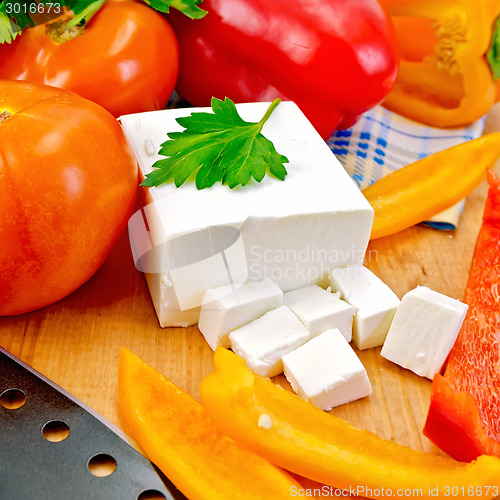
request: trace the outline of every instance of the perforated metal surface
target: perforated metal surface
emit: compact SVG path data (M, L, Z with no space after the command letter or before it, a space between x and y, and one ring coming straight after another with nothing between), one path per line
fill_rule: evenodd
M0 500L24 500L28 499L47 500L65 499L78 500L140 500L148 498L178 500L187 498L144 457L128 444L119 430L51 381L0 347ZM108 466L116 464L115 470L105 477L96 476L91 464L100 457L107 457ZM58 440L67 435L63 440L56 442L48 440L47 432L51 427L61 430Z

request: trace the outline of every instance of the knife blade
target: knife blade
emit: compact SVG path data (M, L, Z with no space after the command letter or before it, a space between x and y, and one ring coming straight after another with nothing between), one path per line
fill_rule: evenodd
M0 500L24 500L28 499L47 500L69 499L74 500L137 500L156 499L183 500L187 498L154 465L128 443L125 434L68 392L0 346Z

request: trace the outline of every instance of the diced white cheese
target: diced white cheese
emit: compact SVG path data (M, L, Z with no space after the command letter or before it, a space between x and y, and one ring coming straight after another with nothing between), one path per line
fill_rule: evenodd
M336 406L347 403L371 394L371 385L366 370L359 359L342 334L338 329L329 329L283 357L284 374L297 394L321 409L328 410Z
M354 307L355 311L353 325L352 340L358 349L365 349L382 345L386 337L389 328L400 301L396 294L372 272L366 267L359 265L333 269L331 276L331 286L333 290L340 292L343 299Z
M309 333L297 316L285 305L268 312L259 318L231 332L229 336L232 350L246 361L247 366L256 373L266 377L272 377L281 373L283 369L281 358L286 354L301 345L309 339Z
M135 261L145 264L141 268L146 274L160 322L164 326L195 322L204 292L208 289L233 283L271 278L285 291L312 284L327 284L330 271L336 267L362 262L369 238L374 211L326 144L294 103L281 102L264 126L262 133L274 143L277 151L288 158L286 179L281 181L268 174L260 183L253 182L242 188L231 189L218 183L209 189L197 190L193 182L187 182L178 189L172 182L153 188L144 188L145 208L129 225ZM157 152L170 132L183 130L175 119L203 109L191 108L151 112L120 117L125 134L137 157L142 176L151 172L153 163L162 157L151 153L152 145ZM248 121L260 121L270 103L237 104L241 117ZM225 229L237 232L234 238L213 237L214 232ZM163 278L151 276L159 273Z
M468 306L464 303L423 286L420 286L404 295L390 328L381 353L387 359L422 376L432 379L440 370L448 355L455 341L465 317Z
M257 282L249 282L233 286L229 285L209 290L204 294L198 327L213 351L219 345L229 348L229 333L259 317L268 311L283 305L283 292L270 278Z
M325 290L317 285L312 285L305 287L287 292L284 296L284 304L288 306L299 318L304 324L308 328L311 338L331 328L338 328L345 337L347 341L351 341L354 308L346 302L339 298L339 294L335 294Z

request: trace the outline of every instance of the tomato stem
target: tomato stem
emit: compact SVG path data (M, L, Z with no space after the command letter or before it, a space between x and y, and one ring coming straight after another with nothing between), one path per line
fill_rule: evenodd
M46 25L46 34L56 43L61 44L66 42L80 35L85 29L85 24L81 25L78 24L74 26L68 27L68 20L69 16L63 16L55 21L51 22Z
M0 112L0 124L2 123L9 118L9 117L13 115L11 113L7 111L2 111L4 112Z

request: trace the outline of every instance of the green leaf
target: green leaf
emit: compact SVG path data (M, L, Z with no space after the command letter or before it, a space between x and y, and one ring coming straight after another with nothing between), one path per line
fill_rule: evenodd
M21 31L19 27L4 11L4 3L0 7L0 43L11 43Z
M0 41L9 43L24 29L35 25L29 14L31 7L36 9L37 4L36 0L2 0L0 7Z
M211 105L213 113L201 112L194 112L189 116L177 118L177 122L186 129L181 132L174 132L167 134L169 139L162 144L159 154L168 158L159 160L153 164L154 170L148 174L141 185L147 187L158 186L165 182L173 180L178 188L194 175L197 189L201 189L213 186L218 181L232 188L246 185L253 179L260 183L267 172L281 180L288 174L283 163L288 163L288 159L277 152L272 142L262 135L261 129L281 99L275 99L259 122L246 122L239 115L233 101L227 98L223 101L213 98Z
M202 3L202 0L142 0L156 10L161 12L168 13L170 8L171 7L181 12L188 17L192 19L199 19L204 17L208 12L197 6Z
M84 24L88 23L91 18L99 11L106 1L107 0L80 0L76 1L68 2L75 16L67 23L67 27L70 28L84 23Z
M495 20L490 46L486 56L492 72L493 76L495 82L500 79L500 16Z
M205 164L200 167L196 176L196 187L200 190L206 188L212 187L215 183L221 181L224 173L221 165L218 162L213 165Z
M64 12L63 8L73 9L76 4L88 2L88 0L2 0L0 4L0 43L11 43L22 30L35 26L35 22L33 18L34 14L48 14L42 22L40 17L34 17L39 22L37 23L50 21L50 14L54 19ZM102 5L105 0L100 0Z

